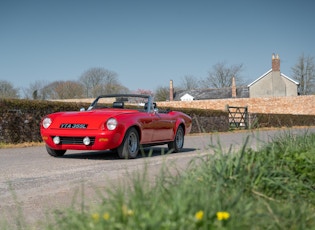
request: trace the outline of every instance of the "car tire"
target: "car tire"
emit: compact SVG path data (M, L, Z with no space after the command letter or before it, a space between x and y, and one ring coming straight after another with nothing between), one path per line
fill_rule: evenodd
M128 129L126 133L122 143L117 149L117 151L119 158L124 159L133 159L137 157L139 149L139 135L136 129L132 127L133 128Z
M46 145L46 149L49 155L50 155L54 157L60 157L64 155L66 151L67 150L56 150L51 148Z
M169 151L173 152L174 153L180 152L182 150L184 143L184 130L182 126L179 126L176 132L176 133L175 137L173 141L168 143L168 147Z

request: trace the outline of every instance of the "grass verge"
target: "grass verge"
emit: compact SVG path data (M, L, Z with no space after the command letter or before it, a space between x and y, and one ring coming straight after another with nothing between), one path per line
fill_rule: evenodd
M44 146L44 143L42 142L31 142L15 143L13 144L0 142L0 149L9 148L16 148L27 147L40 146Z

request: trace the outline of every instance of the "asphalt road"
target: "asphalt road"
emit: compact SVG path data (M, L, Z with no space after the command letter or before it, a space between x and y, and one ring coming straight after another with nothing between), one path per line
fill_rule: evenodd
M274 130L244 131L224 133L192 135L186 137L183 153L167 154L167 146L161 146L151 149L145 149L145 155L151 155L151 157L140 156L133 160L121 160L114 154L108 151L89 152L75 151L68 151L63 158L54 158L48 155L44 146L21 148L0 149L0 220L5 219L13 223L21 219L28 223L37 225L38 222L45 222L52 212L52 210L61 209L74 205L80 207L82 203L82 193L85 198L84 203L90 205L101 201L102 197L99 194L99 190L106 198L106 190L118 185L138 172L146 172L151 181L165 164L171 165L175 172L185 169L192 158L213 153L213 146L220 146L225 151L230 148L236 151L244 146L245 140L249 137L247 146L252 148L257 149L274 138L289 133L296 135L303 134L307 131L315 133L315 127L309 128L279 129Z

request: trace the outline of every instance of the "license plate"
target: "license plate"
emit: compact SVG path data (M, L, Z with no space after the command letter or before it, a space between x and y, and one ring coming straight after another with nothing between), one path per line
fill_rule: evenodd
M77 129L86 129L88 125L86 124L68 124L64 123L60 125L60 128Z

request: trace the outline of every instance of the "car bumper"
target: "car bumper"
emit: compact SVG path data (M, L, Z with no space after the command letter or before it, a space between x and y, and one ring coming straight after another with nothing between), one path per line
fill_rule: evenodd
M68 134L64 132L48 132L45 130L41 131L41 136L44 142L51 148L57 150L101 150L114 149L118 147L121 143L123 138L122 134L115 132L105 132L101 133L89 132L76 133L75 135L71 134ZM82 140L86 137L89 137L91 141L90 145L85 145ZM52 139L57 136L61 139L59 144L55 144Z

